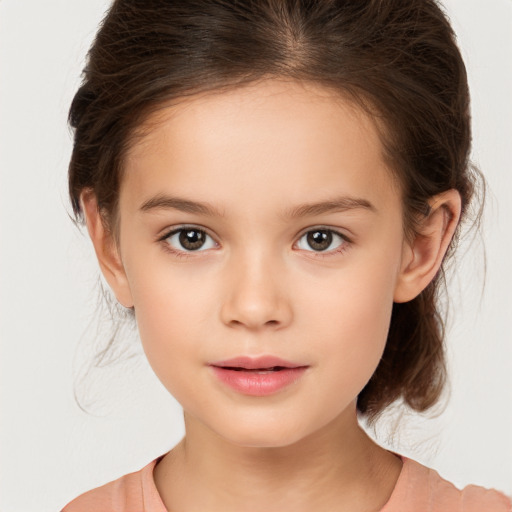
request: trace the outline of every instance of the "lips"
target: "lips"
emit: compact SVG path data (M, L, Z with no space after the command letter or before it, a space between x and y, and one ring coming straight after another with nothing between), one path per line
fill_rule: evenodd
M213 374L225 385L240 393L255 396L264 396L276 393L298 381L309 366L284 360L274 356L262 356L254 358L246 356L241 356L234 358L210 363Z
M282 369L303 367L308 365L297 364L274 356L261 356L253 358L246 356L240 356L231 359L210 363L212 366L237 370L259 370Z

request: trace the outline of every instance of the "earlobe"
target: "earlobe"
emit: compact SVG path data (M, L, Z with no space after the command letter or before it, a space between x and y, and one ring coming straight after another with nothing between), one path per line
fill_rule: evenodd
M402 256L402 264L395 289L394 302L407 302L419 295L434 278L440 268L459 221L461 212L461 200L459 192L453 189L432 197L429 202L430 212L421 223L417 234L412 242L404 244L404 248Z
M85 190L81 193L80 200L86 223L88 232L94 247L102 273L120 304L127 308L133 307L133 302L129 285L121 258L115 241L110 231L106 228L97 204L96 196L92 190Z

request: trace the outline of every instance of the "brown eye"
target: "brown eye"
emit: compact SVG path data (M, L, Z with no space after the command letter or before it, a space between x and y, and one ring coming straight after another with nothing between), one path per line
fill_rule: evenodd
M297 245L300 249L309 251L320 252L335 250L348 241L341 235L334 231L327 229L315 229L307 232L301 237Z
M192 251L198 251L212 248L216 245L212 238L204 231L200 229L190 227L192 228L184 228L171 232L165 239L165 241L176 250L187 252Z
M307 234L307 243L313 250L318 251L323 251L328 249L332 242L332 233L325 231L314 231Z
M201 231L197 230L184 230L179 233L179 241L183 248L190 250L196 250L200 248L204 245L205 241L205 233Z

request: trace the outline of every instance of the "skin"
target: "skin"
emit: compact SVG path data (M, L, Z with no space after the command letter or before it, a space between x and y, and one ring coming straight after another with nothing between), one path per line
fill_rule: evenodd
M169 511L378 511L388 501L401 470L401 460L375 444L357 424L356 397L375 370L384 349L393 301L409 301L422 291L437 272L460 215L460 196L453 189L431 199L432 212L413 241L403 238L401 190L386 165L379 134L372 120L350 103L317 85L273 79L230 91L187 98L179 104L163 108L147 121L144 133L128 151L120 193L117 240L103 227L92 192L84 191L82 200L89 230L104 274L121 304L134 308L144 350L157 376L184 408L186 436L154 469L155 484ZM207 363L242 355L258 356L271 354L309 367L302 377L287 388L267 397L246 396L227 387L216 378ZM209 236L201 250L188 251L169 232L184 225L204 231ZM326 228L338 233L327 250L319 251L308 245L307 232ZM203 211L189 202L206 204L211 211ZM336 208L324 205L341 200Z

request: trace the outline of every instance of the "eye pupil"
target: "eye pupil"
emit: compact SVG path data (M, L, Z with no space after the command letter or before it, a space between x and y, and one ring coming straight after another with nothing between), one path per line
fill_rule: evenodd
M179 235L179 242L185 249L190 250L199 249L205 242L206 237L204 232L198 230L192 229L182 230Z
M331 244L333 239L333 235L330 231L322 230L315 230L317 231L312 231L307 234L307 242L310 247L315 250L319 251L323 251L329 248Z

